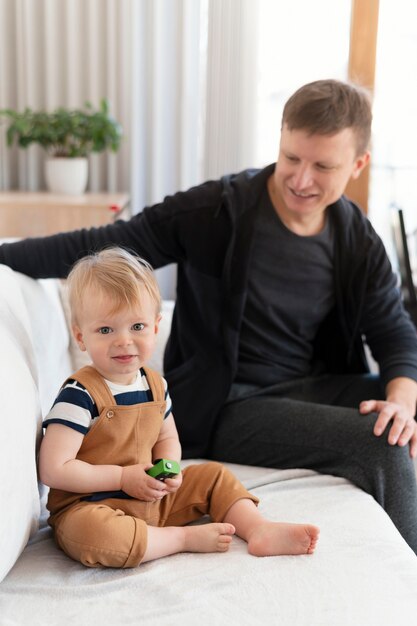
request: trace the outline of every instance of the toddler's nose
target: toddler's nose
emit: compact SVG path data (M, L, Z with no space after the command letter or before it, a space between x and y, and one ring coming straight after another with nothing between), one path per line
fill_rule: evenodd
M128 332L124 332L122 333L118 333L115 338L115 344L119 346L123 346L128 345L132 343L132 339L129 333Z

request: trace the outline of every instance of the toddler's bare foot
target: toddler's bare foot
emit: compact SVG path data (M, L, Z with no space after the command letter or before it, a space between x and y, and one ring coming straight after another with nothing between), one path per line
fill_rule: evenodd
M249 553L256 556L292 555L311 554L314 552L318 540L319 532L319 528L315 526L307 524L297 524L265 521L256 526L249 537L248 546Z
M181 529L185 532L185 538L184 551L189 552L224 552L228 550L232 540L232 536L235 532L234 525L227 523L210 523L206 524L193 526L186 526Z

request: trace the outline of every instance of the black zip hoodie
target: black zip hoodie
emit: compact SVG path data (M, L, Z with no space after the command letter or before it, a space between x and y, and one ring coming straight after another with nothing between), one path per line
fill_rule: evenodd
M164 366L185 458L206 456L218 414L228 394L237 369L239 334L246 298L247 279L257 208L267 180L274 170L274 164L262 170L248 170L197 186L185 192L179 192L129 219L107 226L7 244L0 247L0 262L33 277L65 277L74 262L86 254L112 244L126 247L146 259L156 268L172 263L178 266L177 295L172 328L165 355ZM364 336L380 366L384 384L399 375L417 380L417 337L415 329L401 303L396 279L380 239L365 216L352 202L343 197L327 209L333 213L335 228L334 283L336 306L321 326L315 342L315 359L312 373L358 373L368 371L362 342Z

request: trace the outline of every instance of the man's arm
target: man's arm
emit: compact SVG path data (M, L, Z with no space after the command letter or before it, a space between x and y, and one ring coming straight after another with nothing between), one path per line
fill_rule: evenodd
M75 261L84 256L110 245L120 246L129 249L148 261L155 269L169 264L181 262L187 255L187 247L190 243L200 252L201 241L206 242L208 225L213 223L213 217L221 199L222 187L220 181L212 181L167 197L160 203L146 208L126 221L120 219L114 223L96 228L85 229L39 238L30 238L0 246L0 263L5 264L17 271L35 278L66 277ZM223 232L217 225L216 221L216 232Z
M389 382L399 378L407 378L417 382L417 334L416 329L409 316L404 310L398 285L398 279L393 270L384 246L379 236L371 229L373 242L367 253L368 267L366 289L363 298L363 306L361 324L361 331L365 336L374 358L379 365L381 380L387 390Z
M374 435L379 436L389 428L388 441L391 445L405 446L410 443L410 454L413 458L417 456L417 424L415 420L417 397L417 334L416 329L403 307L396 279L386 252L381 240L369 225L373 242L372 246L368 251L369 271L362 315L362 331L365 335L373 356L379 365L381 381L385 388L386 400L365 399L360 405L361 413L377 412L378 416L374 428Z
M0 262L7 265L16 271L26 274L34 278L47 278L51 277L65 278L73 265L79 258L110 245L120 245L131 249L145 258L155 266L158 259L153 245L151 228L142 226L142 222L146 221L141 214L128 221L118 221L112 224L96 228L85 229L63 233L45 237L24 239L13 243L6 243L0 246Z

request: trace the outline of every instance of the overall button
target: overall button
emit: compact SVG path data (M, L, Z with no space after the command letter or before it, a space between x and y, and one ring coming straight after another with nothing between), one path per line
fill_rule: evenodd
M110 419L114 416L114 411L110 410L108 410L106 414L106 417Z

